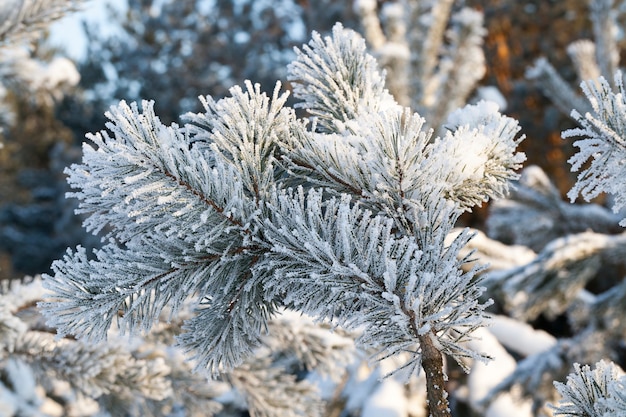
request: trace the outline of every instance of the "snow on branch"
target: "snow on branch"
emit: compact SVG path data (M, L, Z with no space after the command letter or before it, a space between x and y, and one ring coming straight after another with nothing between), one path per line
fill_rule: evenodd
M533 67L528 68L526 72L526 78L535 81L542 90L544 95L550 98L554 105L564 114L569 115L572 108L579 109L583 112L587 111L588 105L560 75L557 71L547 59L542 57L536 60Z
M413 369L420 365L421 357L419 350L415 350L419 336L432 332L441 345L441 349L459 361L466 356L475 356L460 345L482 321L486 304L478 301L482 291L475 277L477 267L464 274L460 267L467 259L457 260L456 255L472 236L465 232L460 234L449 247L443 243L455 219L454 214L441 212L445 207L429 208L424 224L432 224L435 220L441 223L436 230L427 230L417 237L417 244L406 238L398 239L392 235L392 222L363 211L357 206L350 207L349 198L327 200L322 207L321 193L312 191L307 196L301 195L296 199L286 194L278 197L279 205L273 207L272 215L265 225L265 234L273 246L272 253L259 267L272 268L276 277L282 277L275 291L279 293L289 290L290 294L285 301L297 309L319 317L334 318L349 328L365 327L357 342L365 347L379 350L382 357L393 356L405 351L414 351L414 355L406 365Z
M532 320L542 313L553 317L565 311L578 295L580 290L594 277L603 263L612 258L617 260L626 235L612 236L590 232L579 233L554 240L529 263L509 270L493 272L486 280L492 291L502 291L507 310L515 317L527 320Z
M590 229L597 233L615 234L622 231L618 224L620 217L609 209L597 204L572 204L563 200L557 188L542 169L537 166L527 166L522 171L518 181L513 182L509 196L505 199L495 200L490 207L490 214L487 220L488 235L492 238L510 244L526 246L536 251L540 251L550 242L558 238L572 234L582 233Z
M615 73L618 67L619 59L619 52L617 44L617 37L618 29L616 20L617 10L615 9L616 5L614 0L589 0L590 16L593 27L593 32L596 46L595 51L596 59L602 76L609 78ZM587 81L583 78L582 81Z
M229 164L239 171L239 176L247 193L258 200L270 192L277 174L275 164L280 152L279 143L288 146L291 134L290 130L298 127L293 109L284 106L288 96L286 92L279 95L281 83L277 83L271 98L260 91L260 85L246 81L246 91L237 86L230 89L231 95L216 102L210 96L201 96L200 99L205 109L205 114L187 114L184 119L191 123L190 131L193 136L193 145L209 147L206 155L214 157L218 154Z

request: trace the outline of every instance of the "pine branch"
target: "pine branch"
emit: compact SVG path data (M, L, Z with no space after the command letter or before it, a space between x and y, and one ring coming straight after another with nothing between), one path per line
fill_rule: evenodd
M596 60L600 69L600 75L610 80L617 70L619 61L619 51L617 45L617 40L615 34L617 30L615 19L614 0L589 0L590 17L593 27L593 32L596 46L595 50L596 54Z
M436 94L440 86L435 70L438 64L446 29L454 0L443 0L435 2L408 2L410 20L415 23L409 31L409 45L418 45L411 55L411 68L410 73L415 74L412 78L412 108L420 113L424 107L428 108L436 98Z
M438 74L440 87L437 96L446 98L446 100L434 100L429 111L429 126L440 126L450 113L466 104L470 95L486 72L484 52L482 46L486 31L483 22L483 14L475 10L465 7L452 15L450 19L451 27L447 32L448 44L445 50L445 56L440 59Z
M289 93L284 93L279 96L280 82L276 86L271 99L261 92L259 84L253 85L246 80L246 92L237 86L230 89L231 96L215 102L210 96L200 97L205 110L204 114L187 114L185 120L193 124L190 130L194 146L198 146L199 142L205 147L210 147L210 154L214 157L220 156L237 170L248 195L257 200L264 199L281 173L274 165L280 158L281 149L278 145L289 146L291 130L299 127L293 110L284 106Z
M585 101L579 97L571 86L561 77L553 66L544 58L539 58L531 68L527 69L526 74L526 78L535 81L544 93L563 114L570 115L572 108L576 109L583 114L587 111L589 107Z
M624 99L624 90L621 72L616 72L615 77L615 83L617 92L613 92L608 82L604 78L600 78L597 85L592 82L584 82L581 86L592 107L593 111L583 116L574 109L572 116L580 124L582 128L566 130L562 134L563 138L578 137L583 137L574 142L574 146L579 147L579 151L567 161L573 166L571 171L581 171L577 181L568 194L572 201L580 194L587 201L597 196L602 192L606 192L616 196L612 207L615 212L626 206L626 194L623 190L621 178L623 174L621 170L622 162L626 156L626 142L623 138L626 134L626 103ZM621 220L620 225L626 225L626 220Z
M300 50L296 49L297 59L288 66L288 78L292 84L295 97L304 101L295 106L306 109L315 119L317 128L323 132L341 133L345 122L356 119L359 115L374 113L389 106L395 106L395 101L384 88L384 76L378 72L377 64L372 56L365 54L365 42L355 32L344 30L340 23L333 27L333 36L323 38L314 31L311 41Z
M443 372L443 359L441 351L438 347L433 334L429 332L419 337L422 354L422 365L426 374L430 376L427 380L427 399L431 417L450 417L451 415L447 395L445 391L445 382L447 379Z
M617 381L618 377L624 374L622 370L617 365L603 361L599 361L593 370L587 365L583 366L577 363L574 364L574 372L568 376L566 385L555 381L555 386L563 398L557 406L550 405L554 412L555 416L575 417L577 416L600 417L615 416L615 410L609 408L611 403L605 400L609 398L609 387Z
M306 380L296 381L295 375L285 373L284 369L271 366L270 358L257 358L253 361L248 361L228 375L227 379L234 387L242 393L253 417L296 417L301 416L322 417L323 405L314 386Z
M54 336L50 334L31 331L20 339L13 353L17 357L29 363L36 373L42 378L51 373L60 380L70 381L74 389L80 390L89 396L98 397L103 394L117 391L157 399L163 399L171 395L171 387L165 377L169 370L162 361L156 360L149 361L132 358L128 353L122 349L107 345L92 346L85 344L61 340L54 343Z
M334 381L338 381L347 376L345 365L353 361L357 353L354 344L356 334L347 332L342 329L333 327L331 323L315 322L311 318L292 311L286 310L269 322L269 334L263 338L263 345L269 349L274 361L292 372L303 370L316 373L324 377L328 377Z
M526 320L532 320L542 313L553 317L565 311L588 281L594 277L603 263L603 259L611 259L626 237L624 235L614 236L588 232L556 239L552 242L530 263L498 274L498 283L493 280L488 281L493 287L502 285L507 308L514 317Z
M85 145L83 165L75 165L68 171L70 184L83 190L72 195L81 199L80 211L90 214L85 224L95 232L108 223L110 233L125 246L112 243L96 253L98 260L89 260L84 250L80 249L54 264L55 277L47 277L46 286L56 292L56 301L42 305L46 311L57 311L56 318L50 322L63 334L72 334L101 340L115 319L123 330L149 329L167 303L172 305L172 315L186 298L195 294L196 300L218 296L213 308L221 308L219 315L232 312L234 303L244 300L241 294L249 284L242 272L256 258L254 246L248 246L250 219L257 212L252 201L244 196L244 187L235 168L216 158L205 158L203 149L192 147L190 136L176 127L164 127L152 112L152 103L144 102L144 113L139 113L136 105L127 106L123 103L109 113L111 137L105 132L91 137L99 149ZM249 327L233 325L237 320L223 322L225 335L230 331L248 335L243 339L253 345L259 343L257 334L263 326L258 323ZM241 355L224 359L231 366L240 360ZM251 305L236 309L244 317ZM235 343L235 336L222 339L222 343ZM270 301L254 308L267 309ZM266 317L260 312L256 317Z
M597 233L615 234L622 231L618 224L620 217L609 209L597 204L572 204L563 200L559 191L542 169L536 166L527 166L521 173L519 181L514 182L509 195L506 199L494 201L490 206L490 214L487 220L487 227L489 236L500 241L512 244L527 246L538 253L550 242L558 238L591 230Z
M34 37L38 31L42 30L52 22L61 18L67 13L78 9L82 0L9 0L0 6L0 45L18 41Z
M594 42L587 40L578 40L570 44L567 49L567 52L574 65L575 70L577 71L579 82L598 79L601 75L601 71L595 59L596 53L596 48Z
M441 355L448 354L466 369L465 359L489 359L464 345L486 321L480 265L463 270L471 255L458 257L472 236L468 229L446 241L460 214L483 201L503 195L525 156L516 152L518 124L483 102L460 110L449 119L451 133L430 143L421 118L396 104L389 95L372 57L364 53L364 41L336 24L332 36L322 39L317 33L289 68L295 93L311 116L312 126L296 118L277 87L271 99L249 83L245 90L233 88L230 97L217 101L204 97L205 114L188 115L189 124L164 126L154 114L151 102L143 102L143 110L123 102L108 113L110 131L90 136L97 149L85 145L83 162L66 171L91 231L105 231L110 242L91 259L81 247L53 264L54 276L45 276L45 286L53 292L43 307L60 334L102 341L113 324L131 334L151 329L168 308L172 319L189 303L197 309L185 320L176 343L186 351L197 369L216 377L245 362L262 345L271 319L284 306L350 330L360 330L357 346L376 352L372 359L407 358L395 371L409 378L428 360L443 378ZM445 406L445 391L439 379L429 381L432 407ZM285 409L286 403L265 404L262 383L248 395L262 409ZM434 369L427 370L426 379L434 377ZM280 385L293 383L288 377Z
M455 215L445 211L444 204L427 208L427 212L419 216L417 224L438 225L433 230L429 227L416 237L416 244L406 238L398 239L393 237L391 223L351 205L348 198L327 200L322 206L321 193L312 191L306 196L300 194L296 200L288 193L277 197L278 205L272 207L272 217L265 223L265 236L272 244L272 253L259 266L281 277L272 292L289 294L285 301L297 309L317 317L335 318L349 329L364 326L365 330L356 341L365 349L380 349L380 357L394 356L404 351L413 352L412 357L405 366L410 370L420 366L421 355L414 346L419 343L418 337L430 331L436 334L443 351L459 361L465 356L476 356L462 347L460 342L470 337L472 330L480 325L483 310L488 304L479 304L478 299L482 292L475 277L478 268L462 274L460 267L468 259L456 260L456 254L472 236L464 232L448 247L444 246L444 241L455 219Z

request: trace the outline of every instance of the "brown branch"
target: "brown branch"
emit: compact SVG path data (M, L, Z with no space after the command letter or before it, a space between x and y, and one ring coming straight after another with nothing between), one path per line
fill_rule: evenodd
M324 171L323 173L316 169L312 166L302 161L298 161L292 160L293 164L301 168L302 168L328 176L331 180L344 187L348 190L353 194L360 197L363 197L362 190L355 187L351 184L332 174L328 172Z
M448 394L445 390L445 384L446 378L444 374L443 354L437 347L434 341L437 337L432 330L423 335L419 334L413 311L402 308L403 312L410 318L411 329L419 341L421 352L421 365L424 371L427 385L427 400L430 411L430 417L451 417L448 399Z
M224 256L240 254L247 250L253 251L259 248L253 246L241 246L227 253L223 254L216 254L204 256L199 258L195 261L191 262L183 263L178 267L173 267L164 272L153 277L144 283L144 286L148 286L153 283L175 272L185 269L189 266L201 264L203 262L210 262L218 259ZM255 259L259 258L255 255Z
M422 366L425 373L427 386L427 399L431 417L451 417L451 414L447 398L447 394L444 388L445 384L445 377L443 371L443 358L442 354L437 348L433 340L436 337L432 331L418 337L422 353Z
M243 229L243 224L239 221L230 216L229 216L224 213L224 209L208 198L193 188L187 183L178 178L168 171L164 171L164 173L167 177L171 178L201 200L204 203L212 208L230 222L237 226L241 227ZM244 229L243 231L250 234L250 231Z

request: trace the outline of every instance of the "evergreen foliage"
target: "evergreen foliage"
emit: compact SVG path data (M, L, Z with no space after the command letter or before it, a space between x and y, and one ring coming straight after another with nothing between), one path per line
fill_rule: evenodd
M555 386L563 398L557 406L553 406L556 416L576 417L574 416L605 417L621 415L626 411L624 407L624 373L616 364L600 361L595 366L593 370L587 365L581 367L579 363L574 365L575 372L568 376L566 385L555 381Z
M574 109L571 116L579 122L582 128L568 130L562 133L564 138L581 137L572 144L580 150L569 160L573 171L581 171L576 184L570 191L568 195L572 201L580 194L588 201L604 192L609 193L614 197L612 209L616 213L626 205L626 195L621 178L623 174L621 167L626 156L626 145L624 141L626 114L626 104L624 100L623 78L621 72L617 72L614 77L615 93L607 80L601 76L598 80L585 82L581 86L589 101L593 112L588 112L583 116ZM619 225L626 226L626 220L622 220Z
M461 213L492 197L502 196L525 156L516 152L518 124L484 103L465 107L450 119L451 132L430 142L430 133L422 131L423 119L396 104L383 87L383 79L357 34L336 24L331 37L314 36L289 68L299 104L311 114L309 120L298 120L277 86L271 98L250 83L231 89L231 96L220 100L202 98L206 112L187 116L187 125L162 125L149 102L115 105L107 115L109 130L90 136L95 146L84 144L83 163L66 170L90 232L103 232L108 243L92 257L80 247L53 264L54 275L44 277L44 284L53 294L42 306L52 326L64 335L102 342L113 325L130 334L153 328L167 305L172 319L187 301L196 306L195 314L186 321L177 343L189 353L197 368L215 376L239 366L261 343L270 319L284 306L362 333L356 343L366 350L375 349L377 359L409 353L409 359L397 369L407 369L407 378L421 365L427 368L432 415L450 415L442 391L443 381L441 353L449 354L462 365L465 357L485 358L463 344L486 319L478 266L464 272L461 268L470 258L456 256L471 237L469 230L458 235L451 244L444 241Z
M506 391L517 384L535 401L537 409L550 397L545 395L548 381L568 372L570 363L598 363L593 371L587 366L575 365L566 385L555 383L557 390L563 397L562 404L554 408L555 415L574 416L593 416L624 415L621 406L612 393L619 389L618 366L601 360L617 359L623 338L624 281L620 269L623 264L624 232L611 226L624 216L619 210L624 207L623 170L623 79L620 71L613 72L619 63L614 28L619 5L610 0L591 0L589 4L595 42L578 41L569 48L586 99L577 95L546 60L539 60L527 75L537 80L547 96L563 111L568 113L581 127L562 132L563 139L578 138L573 144L579 151L569 159L573 171L580 171L577 181L568 194L572 203L580 195L587 201L606 193L614 213L596 204L571 206L564 203L548 179L536 168L527 168L512 200L498 203L489 221L496 238L508 237L513 242L527 244L540 251L535 259L528 263L509 270L494 272L487 281L497 301L502 303L510 314L522 320L553 319L559 316L567 318L569 332L547 351L525 358L517 367L492 393ZM513 217L521 224L535 224L529 231L510 224ZM530 236L540 230L541 235Z
M102 239L102 249L71 248L44 278L45 294L37 277L31 284L6 283L0 290L0 415L120 415L311 416L454 415L626 417L622 364L625 330L624 234L617 224L623 216L623 79L619 71L615 25L619 1L589 0L594 41L578 40L568 50L587 99L575 93L545 59L528 72L563 111L581 125L562 133L580 150L570 161L581 174L569 197L594 198L607 191L614 213L599 204L568 204L539 167L527 167L515 183L524 155L517 152L519 125L488 101L462 107L484 71L482 14L450 0L381 2L359 0L354 4L373 54L368 56L363 38L337 24L329 37L314 33L311 42L296 50L285 73L293 98L279 84L267 95L265 63L245 65L261 78L199 100L202 112L181 115L182 124L168 123L189 102L169 102L169 90L153 101L121 102L107 112L107 130L89 135L82 161L65 170L87 230ZM174 68L197 51L181 40L198 28L193 42L218 34L225 21L270 10L273 2L216 2L214 17L195 13L195 2L135 0L132 10L151 10L126 30L141 36L144 48L172 29L173 48L164 42L160 57L178 57ZM25 87L41 103L59 99L63 80L38 76L35 63L16 55L1 69L0 77ZM487 234L455 227L463 214L493 199ZM139 54L136 60L117 68L150 68L159 84L143 83L141 92L168 81ZM224 52L257 50L235 24L218 39L237 37L239 47ZM309 4L283 1L293 15L270 23L279 32ZM214 60L207 60L216 85L233 76ZM0 35L17 33L8 22ZM124 91L133 75L116 86ZM169 19L162 32L154 28Z
M354 5L355 11L359 14L364 35L373 54L387 73L387 85L394 98L402 105L409 106L424 118L429 127L435 128L439 134L447 116L456 109L465 105L486 72L485 57L482 46L486 32L483 25L483 13L454 0L385 2L380 11L377 2L369 0L355 0Z

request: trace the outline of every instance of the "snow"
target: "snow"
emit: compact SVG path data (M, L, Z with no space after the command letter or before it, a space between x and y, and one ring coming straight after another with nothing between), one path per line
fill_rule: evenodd
M446 121L446 126L451 129L466 125L473 127L481 124L490 119L492 115L499 113L499 106L496 102L482 100L473 105L469 105L451 112Z
M410 49L406 44L394 42L387 42L380 48L377 51L378 54L385 59L401 59L408 60L410 57Z
M489 329L490 333L494 335L499 342L506 347L511 350L522 355L527 356L542 352L552 347L556 344L556 338L545 331L533 329L530 325L502 315L495 315L492 319Z
M372 11L376 10L377 4L376 0L355 0L353 4L353 7L355 11L363 13L363 11Z
M10 385L13 389L15 408L22 411L25 415L29 413L24 409L39 405L40 400L36 392L36 385L34 376L30 367L22 361L10 358L7 362L4 370ZM22 414L18 411L18 415Z
M404 390L404 386L399 382L393 379L389 378L383 381L374 392L366 401L363 407L362 417L404 417L409 415L408 402Z
M488 393L488 392L516 369L516 361L487 329L481 327L472 335L476 338L469 343L470 349L490 355L495 359L487 363L476 360L468 377L468 401L475 409L480 410L480 402ZM492 401L483 415L487 417L532 417L531 407L532 400L521 401L510 393L503 393Z
M477 88L476 95L476 102L483 101L495 103L501 111L506 110L507 106L507 102L504 96L497 87L493 86L482 86Z

